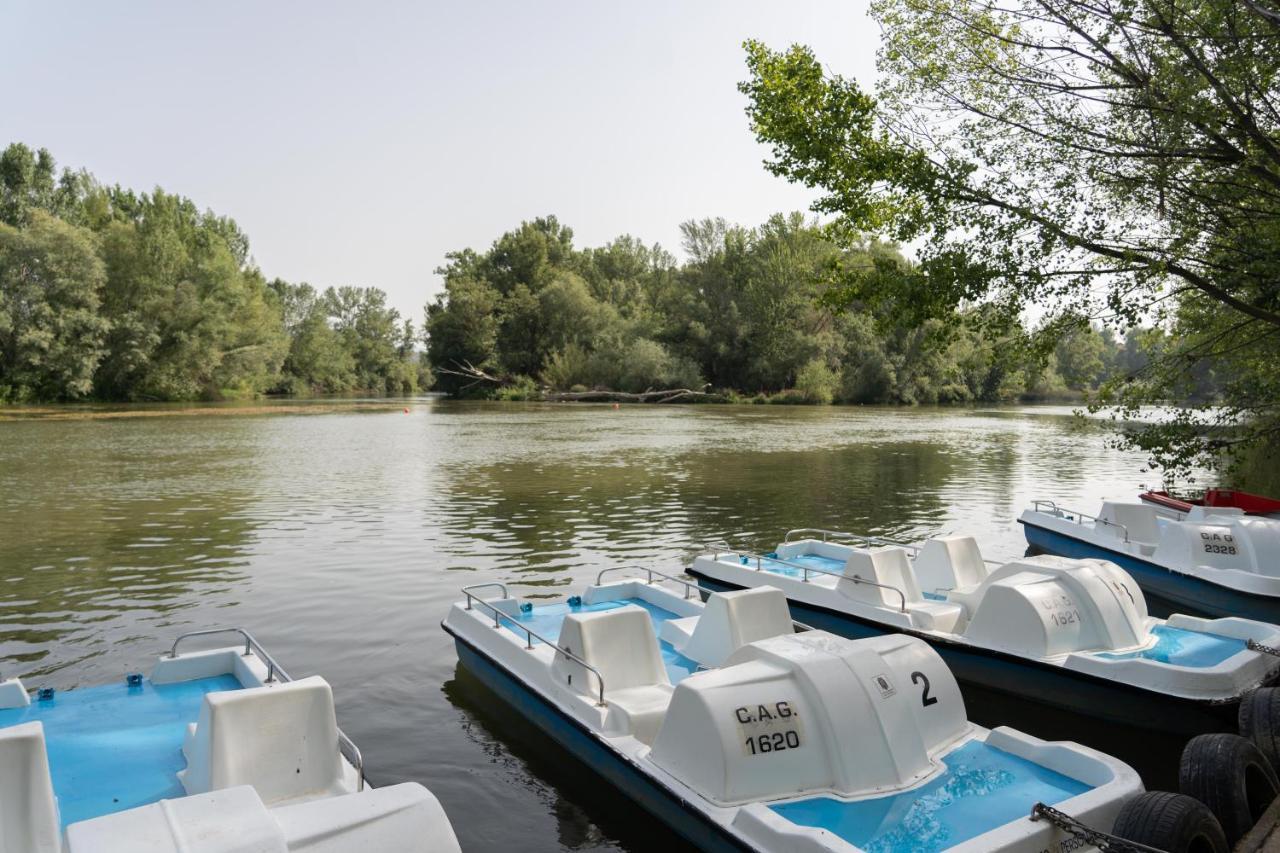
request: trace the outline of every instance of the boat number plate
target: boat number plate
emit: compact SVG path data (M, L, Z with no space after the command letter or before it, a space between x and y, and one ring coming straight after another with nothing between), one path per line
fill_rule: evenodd
M1221 554L1234 555L1238 553L1232 534L1211 533L1202 531L1200 535L1204 554Z
M734 721L737 725L744 754L750 756L761 755L798 748L803 742L801 720L794 703L790 699L739 706L733 710Z

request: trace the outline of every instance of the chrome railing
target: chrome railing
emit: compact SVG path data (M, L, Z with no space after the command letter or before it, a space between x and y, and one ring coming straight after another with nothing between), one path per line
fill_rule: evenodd
M175 639L168 656L171 659L177 657L178 647L184 640L195 637L232 633L239 634L244 640L244 648L243 657L254 653L267 665L268 673L265 683L270 683L276 680L277 675L282 676L281 680L286 682L292 680L248 631L240 627L225 627L188 632L181 635Z
M596 580L596 586L602 585L604 575L612 572L625 571L641 571L646 573L646 583L653 584L655 576L670 581L681 584L685 590L684 598L690 598L692 593L704 591L711 592L705 589L698 584L651 568L640 566L616 566L603 569L598 574Z
M501 591L503 599L510 598L505 584L500 582L491 582L472 585L463 588L463 592L467 594L467 609L471 609L471 601L473 596L469 593L474 590L489 588L497 588ZM480 600L477 595L476 600Z
M1125 544L1130 542L1130 535L1126 526L1122 524L1085 513L1059 506L1053 500L1032 500L1033 511L1040 512L1080 524L1086 519L1098 524L1117 528L1123 532ZM1048 510L1041 509L1048 506Z
M176 637L167 657L172 659L177 657L179 645L188 638L232 633L239 634L244 640L243 656L255 655L267 665L268 675L265 683L279 682L284 684L294 680L247 630L241 627L225 627L188 632ZM350 762L357 772L358 779L357 791L363 791L365 784L363 757L355 743L339 728L338 733L338 745L340 753Z
M734 554L747 565L754 559L756 571L763 571L765 561L798 570L802 573L802 582L809 583L809 573L826 575L850 581L856 584L868 585L896 593L900 599L899 612L907 613L905 592L898 587L865 579L858 575L821 569L787 561L776 557L770 557L750 552L736 550L728 552L713 552L713 559L718 560L723 553Z
M784 544L791 542L793 534L822 534L821 541L825 542L829 541L829 537L836 537L840 539L892 547L899 547L911 552L912 559L922 553L923 547L885 538L874 536L843 531L836 531L817 528L799 528L787 532L784 538ZM1000 566L1004 564L1000 561L983 557L982 562L989 565Z
M819 528L799 528L787 531L784 537L784 543L791 542L793 535L801 534L820 534L823 542L829 541L829 538L836 538L886 546L903 548L916 554L920 551L920 547L880 537L845 531L838 531ZM811 535L804 538L813 538Z
M496 586L503 588L505 599L505 585L498 583L485 583L462 588L467 600L466 609L473 610L473 604L477 604L491 612L494 620L493 629L501 629L504 621L511 627L526 634L526 650L534 650L533 639L537 639L552 649L577 663L597 676L599 688L597 706L605 707L605 683L602 673L594 666L590 664L574 653L518 622L516 618L494 606L488 601L474 594L473 590Z

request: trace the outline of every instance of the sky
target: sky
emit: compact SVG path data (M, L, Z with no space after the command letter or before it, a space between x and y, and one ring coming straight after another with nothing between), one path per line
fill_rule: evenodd
M266 275L319 286L379 286L402 313L420 322L423 304L442 287L436 270L449 250L483 248L524 220L552 213L574 229L577 246L598 246L625 232L678 253L680 222L714 216L753 226L774 212L807 209L815 194L765 172L767 149L753 139L736 84L746 77L741 42L752 37L778 48L797 42L811 45L828 68L871 84L879 30L866 15L866 0L645 0L641 2L269 2L230 0L208 3L0 0L0 81L0 146L16 140L51 150L61 165L88 169L104 183L176 192L237 221L250 237L252 256Z

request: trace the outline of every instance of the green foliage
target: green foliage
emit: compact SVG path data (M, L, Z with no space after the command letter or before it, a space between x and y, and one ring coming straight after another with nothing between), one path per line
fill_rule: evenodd
M0 398L15 400L58 400L88 397L122 400L183 400L249 396L271 391L301 392L362 390L400 394L424 387L430 375L416 353L414 327L386 305L381 290L351 288L332 289L319 298L309 286L267 281L249 262L249 241L233 220L197 208L193 201L158 190L141 194L118 187L103 188L86 172L57 171L51 155L14 143L0 155L0 329Z
M517 376L508 384L498 389L495 395L496 399L507 401L528 401L540 399L541 395L541 390L537 384L532 378L525 376Z
M1280 14L1266 4L1218 0L1084 4L1068 0L1019 0L994 6L979 0L876 0L871 8L883 34L876 91L826 71L808 47L774 51L755 41L747 44L749 116L758 138L771 146L770 171L824 191L816 209L836 215L827 235L844 247L870 232L919 246L919 264L898 275L880 261L837 264L826 300L836 306L856 306L912 329L933 318L952 325L974 304L1006 323L1034 305L1045 320L1026 345L1036 355L1032 371L998 371L1000 387L1020 372L1026 394L1086 390L1094 406L1117 405L1126 419L1152 403L1182 403L1171 422L1131 419L1128 436L1171 474L1280 438L1280 387L1274 367L1280 348ZM1116 340L1099 340L1091 321L1124 335L1124 357L1115 356ZM887 369L867 368L880 383L906 384ZM1170 333L1162 346L1139 327L1149 324ZM854 394L872 382L852 378Z
M801 368L796 379L795 388L809 403L824 404L831 404L840 385L840 377L820 359L812 359Z
M92 234L37 210L25 217L29 226L22 230L0 223L0 400L71 400L89 395L93 376L103 354L103 343L108 324L98 313L100 295L106 276Z
M1084 386L1070 386L1034 351L1022 326L997 312L968 310L948 319L908 324L882 304L842 304L830 297L848 270L860 269L886 283L918 274L893 246L873 240L857 240L840 250L816 224L796 214L773 217L754 230L715 219L682 225L687 262L678 266L666 252L624 236L599 249L574 249L570 231L553 218L537 220L500 237L486 254L467 249L449 255L444 290L427 307L427 356L445 390L456 395L526 395L526 377L538 377L549 390L611 390L628 392L707 387L760 390L753 400L786 403L933 403L1078 398ZM1097 365L1084 355L1104 353L1103 371L1109 370L1120 345L1086 324L1063 350L1072 359L1072 381L1094 382Z

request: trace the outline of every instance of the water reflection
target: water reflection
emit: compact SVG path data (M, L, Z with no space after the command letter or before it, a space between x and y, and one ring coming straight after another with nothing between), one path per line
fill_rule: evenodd
M505 789L517 799L534 797L546 804L560 849L573 851L607 849L650 850L660 849L674 853L696 849L641 810L586 765L561 751L541 732L474 677L466 668L459 665L441 690L451 703L465 713L460 725L469 740L488 758L492 787ZM486 850L517 845L536 828L498 820L491 822L481 844ZM495 809L502 809L502 803L495 802Z
M788 528L816 526L916 537L949 530L974 533L992 558L1021 554L1026 544L1013 518L1034 497L1048 497L1089 510L1106 494L1131 495L1144 479L1141 456L1107 448L1105 426L1074 421L1067 410L956 410L772 407L629 407L458 403L430 399L400 411L125 419L0 422L0 671L64 688L140 669L181 630L221 623L249 626L295 677L319 672L333 684L341 724L361 747L375 784L419 780L440 796L468 850L650 849L655 826L633 804L535 737L488 695L470 695L440 620L464 583L504 581L523 595L564 596L621 561L680 571L697 544L721 536L761 550L772 547Z
M208 601L234 605L236 589L244 580L254 521L243 514L253 483L219 484L217 492L183 491L165 485L168 465L187 464L192 454L185 450L173 458L147 451L126 439L107 448L99 435L80 433L81 424L26 424L6 425L0 452L0 625L0 659L18 663L27 676L43 679L67 669L72 682L93 670L93 661L114 645L173 621L174 612ZM85 438L89 438L95 465L79 466ZM209 477L213 466L206 465L201 477Z

